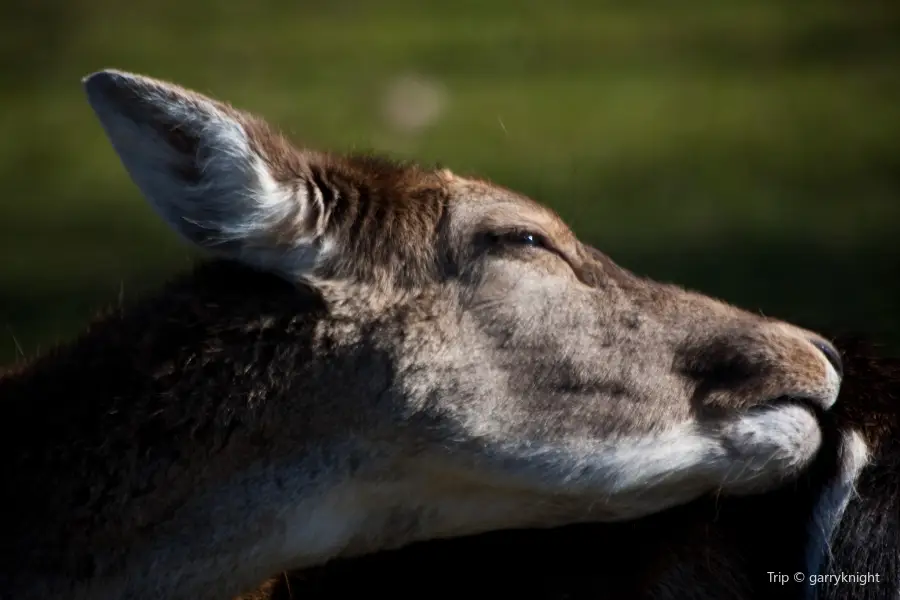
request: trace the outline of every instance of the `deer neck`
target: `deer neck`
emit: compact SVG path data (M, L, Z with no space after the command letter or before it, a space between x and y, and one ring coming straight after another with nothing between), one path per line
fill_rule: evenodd
M369 392L387 389L389 379L384 358L365 346L348 355L334 340L319 337L325 313L319 300L273 278L228 265L213 264L164 289L160 295L129 309L111 311L79 338L7 373L0 381L5 417L2 421L3 475L10 502L1 516L4 533L0 579L16 579L21 598L59 594L75 598L146 596L161 579L180 587L158 591L160 597L203 597L241 591L216 587L243 580L252 586L286 561L310 565L341 550L367 523L349 482L371 457L369 449L337 436L333 420L364 392L352 382L365 380ZM235 277L243 277L245 289L258 289L259 304L235 308L221 290L236 289ZM363 363L372 371L368 378L352 372ZM159 570L179 570L181 577L159 577Z

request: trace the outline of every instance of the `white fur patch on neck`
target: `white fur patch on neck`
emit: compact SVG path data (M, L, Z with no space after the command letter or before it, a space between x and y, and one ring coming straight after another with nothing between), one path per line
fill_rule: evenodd
M844 434L839 451L839 471L833 482L824 490L815 507L809 525L809 540L806 551L806 572L807 576L819 573L827 559L831 559L831 544L836 530L852 497L856 495L856 481L869 459L869 450L864 440L857 430L852 430ZM809 585L807 592L808 597L814 597L816 588Z

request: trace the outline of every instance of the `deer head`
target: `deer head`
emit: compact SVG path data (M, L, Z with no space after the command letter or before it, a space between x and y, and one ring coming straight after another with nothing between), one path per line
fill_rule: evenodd
M203 95L148 77L108 70L85 78L87 96L123 165L150 204L178 234L218 259L162 293L165 298L114 326L137 345L150 343L155 367L127 367L156 381L153 391L113 392L123 411L151 413L159 397L176 398L161 410L244 415L225 443L213 427L206 436L171 433L181 483L161 477L168 491L142 514L140 550L128 564L148 577L147 564L177 566L179 575L165 593L195 593L214 580L249 586L278 569L430 538L511 527L542 526L587 520L616 521L654 513L712 491L741 494L769 489L798 473L814 457L822 438L815 414L835 403L841 378L840 360L830 343L810 331L737 309L715 299L637 276L578 239L551 209L485 180L367 157L335 155L294 146L260 119ZM187 322L178 345L153 342L178 321ZM124 343L101 345L107 358L137 350Z

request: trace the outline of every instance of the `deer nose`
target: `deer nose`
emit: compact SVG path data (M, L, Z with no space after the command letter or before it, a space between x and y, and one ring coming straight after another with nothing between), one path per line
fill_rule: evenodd
M844 372L842 360L838 351L831 343L821 339L810 339L811 343L820 351L834 368L839 377L843 378Z

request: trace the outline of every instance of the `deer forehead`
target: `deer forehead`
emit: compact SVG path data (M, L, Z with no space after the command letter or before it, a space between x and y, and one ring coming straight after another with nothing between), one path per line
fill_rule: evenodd
M453 216L454 225L459 229L474 229L479 228L489 230L520 229L543 235L559 247L570 249L577 243L575 235L563 220L552 210L540 203L528 197L483 179L468 178L453 174L445 170L445 178Z

